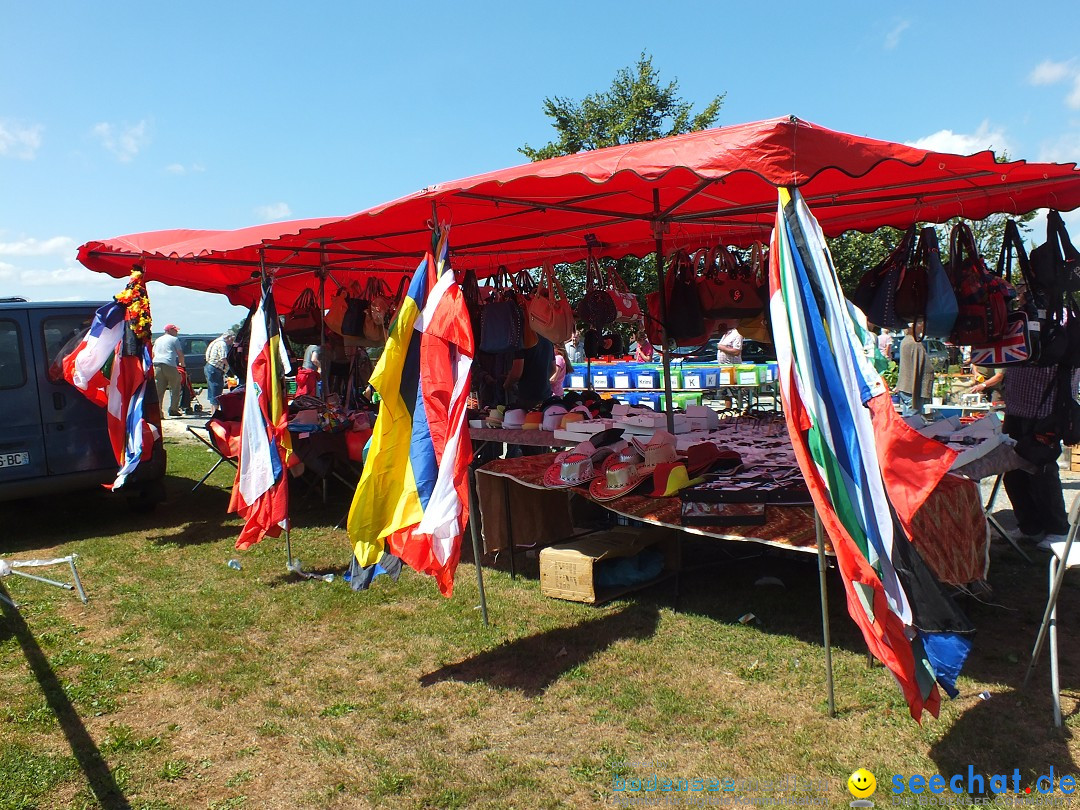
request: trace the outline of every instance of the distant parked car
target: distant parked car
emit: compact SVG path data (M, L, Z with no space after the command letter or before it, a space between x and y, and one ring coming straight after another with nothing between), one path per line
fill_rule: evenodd
M950 351L945 342L937 338L924 338L923 342L935 371L942 372L947 371L949 363ZM891 348L891 359L899 364L899 353L904 334L894 336Z
M185 359L188 377L191 384L206 385L204 368L205 364L205 352L210 342L217 338L219 334L205 335L207 334L187 335L182 334L178 336Z
M749 338L744 338L742 355L744 363L763 363L776 360L775 345L760 342ZM710 339L703 347L676 352L673 358L698 362L717 361L719 338Z

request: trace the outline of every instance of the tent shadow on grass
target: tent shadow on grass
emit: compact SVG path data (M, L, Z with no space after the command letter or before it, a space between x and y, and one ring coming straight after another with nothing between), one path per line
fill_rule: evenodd
M424 687L443 681L483 682L496 689L514 689L530 697L541 696L548 687L566 673L623 639L644 639L653 636L659 624L659 611L654 604L636 603L615 612L610 612L568 628L560 628L502 644L496 648L421 676L419 680Z
M1077 765L1070 754L1069 735L1053 727L1051 702L1047 689L1033 677L1033 682L1026 690L1011 689L979 701L951 724L942 738L933 744L928 753L937 766L937 771L947 779L959 773L964 777L964 789L972 795L991 796L991 787L985 775L1001 774L1009 777L1007 788L1010 795L1014 793L1013 773L1018 768L1020 775L1020 792L1032 786L1032 797L1038 794L1033 784L1038 776L1049 773L1052 765L1055 781L1062 775L1077 775ZM968 785L969 765L975 774L984 774L984 783L980 791L977 780ZM980 746L972 746L972 740L980 740ZM1064 798L1061 793L1054 793L1059 800Z
M44 698L57 720L99 806L105 810L125 810L131 806L104 757L89 733L60 680L20 612L5 601L0 600L0 614L5 619L0 628L16 639L21 647L29 668L41 688ZM10 593L0 584L0 594L10 599ZM5 639L5 634L0 632L0 640Z

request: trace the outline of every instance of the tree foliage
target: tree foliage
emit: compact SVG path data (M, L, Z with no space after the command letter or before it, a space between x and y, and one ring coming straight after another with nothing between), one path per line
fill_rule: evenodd
M633 66L620 69L607 90L588 95L580 101L557 96L544 98L544 110L556 131L556 138L539 149L526 145L518 150L535 161L616 145L647 141L704 129L715 124L726 93L717 94L698 114L693 112L693 104L680 96L677 78L663 85L651 56L643 52ZM629 288L644 302L644 296L657 288L654 255L642 258L624 257L613 263ZM571 301L580 300L585 291L584 262L558 267L559 276Z
M652 140L707 128L715 123L726 94L716 95L700 113L692 114L692 104L679 97L677 78L661 86L659 72L654 68L652 57L643 52L635 65L618 70L609 90L588 95L579 102L569 98L555 96L544 99L544 112L552 121L558 137L539 149L525 145L518 150L535 161L611 146Z

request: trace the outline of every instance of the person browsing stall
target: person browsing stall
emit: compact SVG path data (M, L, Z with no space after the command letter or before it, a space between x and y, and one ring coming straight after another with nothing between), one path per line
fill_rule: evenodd
M1035 471L1013 470L1005 473L1003 479L1023 540L1039 543L1039 547L1049 550L1049 543L1065 540L1069 527L1057 462L1062 447L1057 430L1062 417L1057 408L1058 374L1069 374L1070 389L1076 397L1079 370L1061 371L1055 366L1044 367L1020 365L1009 368L1004 376L1003 393L1005 408L1003 431L1017 442L1016 453L1035 466Z
M155 340L152 350L155 379L155 385L160 406L164 407L164 394L167 389L170 394L168 415L178 417L182 415L180 407L182 382L179 369L184 367L185 361L178 335L179 331L176 325L168 323L163 334Z
M717 362L722 365L742 364L743 338L734 325L725 331L718 344L717 351Z
M934 370L924 343L914 339L911 326L904 330L905 335L900 347L898 380L896 387L903 410L902 415L906 417L922 413L923 407L931 398L933 389Z
M652 362L655 357L655 349L649 340L644 329L639 329L636 335L636 343L634 349L634 360L637 362Z
M230 332L225 332L209 344L204 355L205 363L204 371L207 384L207 398L211 407L216 409L218 402L218 397L224 392L225 378L228 368L228 353L235 340L234 335Z

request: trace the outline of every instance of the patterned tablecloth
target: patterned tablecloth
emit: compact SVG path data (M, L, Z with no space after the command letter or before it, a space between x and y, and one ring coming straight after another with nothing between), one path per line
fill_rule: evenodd
M473 442L495 442L512 445L547 447L573 447L577 442L554 438L554 432L541 430L470 428L469 432ZM589 438L583 435L582 440Z
M949 475L916 514L913 526L915 534L914 544L928 564L942 582L957 586L985 579L988 569L989 534L977 483L960 477ZM610 511L647 523L677 528L689 533L726 540L755 542L788 549L816 553L813 507L769 505L766 511L766 522L762 525L715 528L682 525L681 504L677 497L655 498L638 495L628 495L613 501L595 502ZM522 486L544 490L543 474L553 461L554 453L510 459L497 459L477 469L478 474L510 478ZM589 499L588 487L575 487L572 492ZM826 553L833 554L827 534L825 540Z

